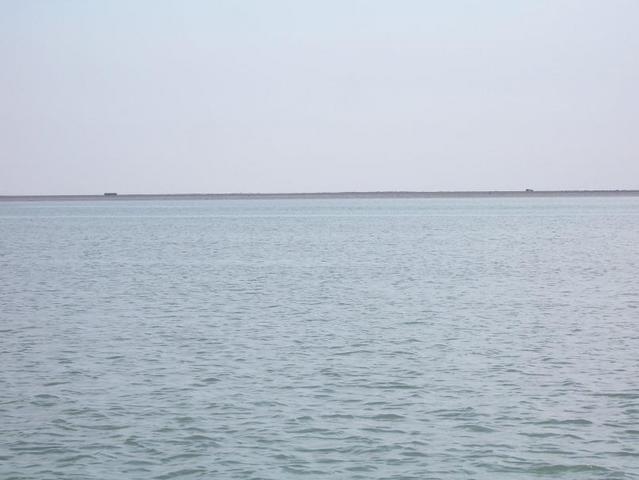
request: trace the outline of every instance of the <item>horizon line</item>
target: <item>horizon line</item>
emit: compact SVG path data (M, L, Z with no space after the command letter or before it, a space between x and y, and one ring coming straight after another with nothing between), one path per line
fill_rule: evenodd
M119 193L111 191L98 194L4 194L0 195L0 200L8 201L15 200L77 200L158 199L170 197L177 199L183 198L202 199L206 198L215 199L221 199L294 198L403 198L450 197L495 196L563 196L614 195L639 196L639 189L603 189L537 190L528 188L523 190L447 190L427 191L405 190L351 191L281 192L236 192L214 193Z

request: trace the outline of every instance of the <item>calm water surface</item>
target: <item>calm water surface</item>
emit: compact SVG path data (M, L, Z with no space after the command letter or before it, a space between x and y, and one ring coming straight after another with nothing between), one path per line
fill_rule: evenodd
M0 202L0 479L167 479L176 478L263 479L325 478L356 479L504 479L517 478L616 479L639 478L639 197L609 198L486 198L482 199L13 202Z

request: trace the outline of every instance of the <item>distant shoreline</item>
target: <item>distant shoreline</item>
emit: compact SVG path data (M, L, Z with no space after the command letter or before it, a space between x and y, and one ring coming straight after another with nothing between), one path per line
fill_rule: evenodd
M225 200L278 199L389 199L414 198L489 198L512 197L576 197L599 196L639 196L639 190L548 190L531 191L404 191L338 192L286 193L196 193L174 194L126 194L72 195L0 195L0 201L114 201L147 200Z

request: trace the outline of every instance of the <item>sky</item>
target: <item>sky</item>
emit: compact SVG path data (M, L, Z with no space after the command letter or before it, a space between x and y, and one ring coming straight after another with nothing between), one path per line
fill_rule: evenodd
M413 0L173 0L40 0L0 0L0 195L47 194L281 192L413 190L639 189L639 1L633 0Z

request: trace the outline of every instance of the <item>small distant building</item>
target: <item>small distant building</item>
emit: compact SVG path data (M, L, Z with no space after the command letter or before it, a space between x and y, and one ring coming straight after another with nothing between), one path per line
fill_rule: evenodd
M528 192L534 192L534 190L529 188L526 188L525 191Z
M117 192L106 192L105 191L104 196L117 196Z

